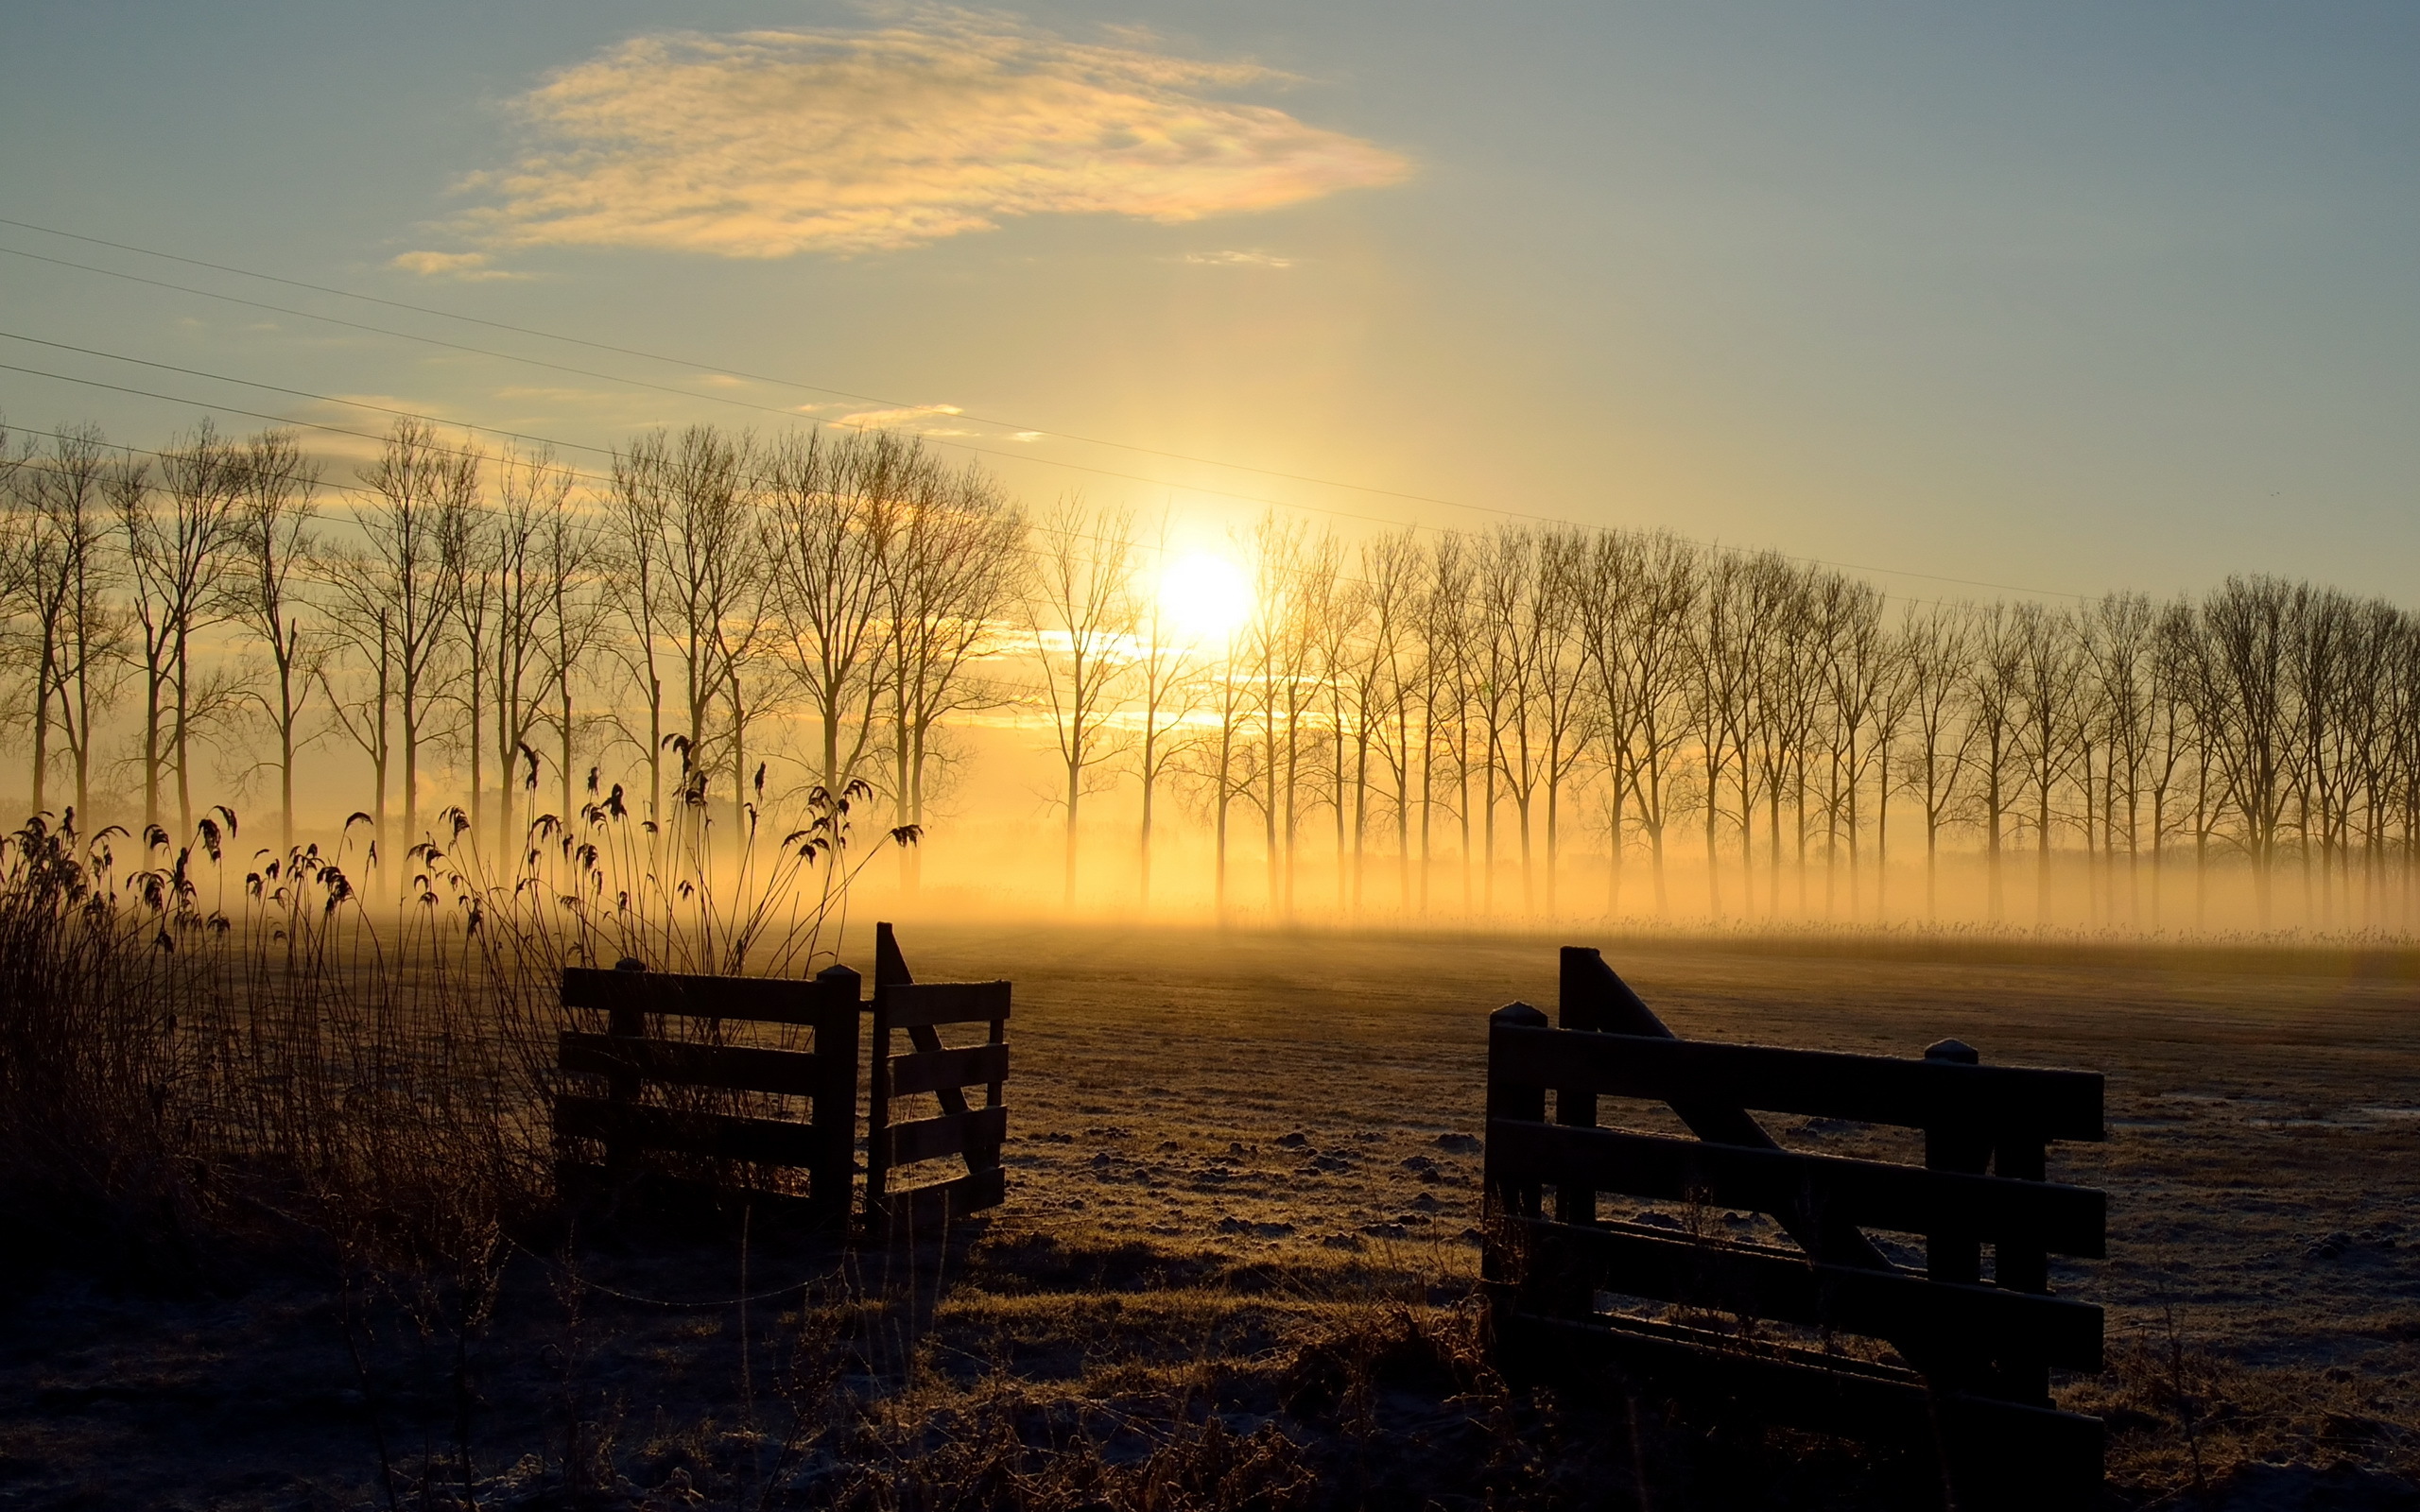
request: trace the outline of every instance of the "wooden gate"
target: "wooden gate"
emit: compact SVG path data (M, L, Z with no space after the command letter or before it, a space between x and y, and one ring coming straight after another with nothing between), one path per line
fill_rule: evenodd
M2099 1074L1983 1066L1969 1048L1947 1040L1917 1060L1676 1040L1591 949L1564 949L1559 1028L1523 1003L1491 1016L1485 1176L1489 1218L1483 1265L1496 1340L1510 1368L1533 1372L1609 1366L1631 1383L1856 1439L1904 1441L1939 1454L1960 1507L2084 1504L2101 1479L2101 1422L2050 1406L2048 1368L2099 1371L2103 1351L2100 1309L2048 1294L2048 1255L2103 1256L2105 1194L2045 1180L2048 1143L2103 1138ZM1923 1129L1925 1166L1783 1150L1752 1115L1751 1109ZM1599 1126L1599 1096L1665 1102L1695 1139ZM1606 1192L1677 1206L1695 1220L1665 1228L1599 1217L1599 1194ZM1754 1244L1715 1231L1709 1210L1751 1210L1772 1216L1794 1245ZM1866 1227L1924 1236L1924 1269L1896 1266L1863 1233ZM1840 1335L1887 1342L1899 1358L1862 1357L1842 1349ZM1982 1246L1993 1249L1993 1278L1982 1280Z
M1001 1155L1008 1115L1003 1096L1010 1057L1006 1036L1011 994L1009 981L965 984L914 984L889 923L878 923L871 1048L865 1205L868 1223L918 1234L937 1234L948 1222L1004 1201L1005 1177ZM962 1159L965 1173L904 1190L893 1188L899 1168L952 1156ZM982 1024L983 1042L959 1047L943 1044L942 1026ZM898 1122L905 1098L932 1093L939 1114ZM986 1087L986 1106L972 1108L963 1090L976 1084ZM893 1032L905 1032L908 1051L892 1055Z
M603 1012L607 1032L561 1031L559 1069L603 1081L604 1096L562 1092L554 1103L554 1128L568 1175L600 1164L607 1180L618 1183L639 1173L641 1151L668 1153L677 1174L697 1174L716 1186L770 1184L747 1178L752 1166L776 1177L782 1167L807 1172L806 1200L820 1220L844 1224L851 1205L859 1022L859 973L836 965L810 981L660 973L628 961L618 970L567 968L562 980L564 1007ZM809 1030L811 1051L735 1042L758 1025ZM582 1145L601 1147L601 1162L581 1160Z

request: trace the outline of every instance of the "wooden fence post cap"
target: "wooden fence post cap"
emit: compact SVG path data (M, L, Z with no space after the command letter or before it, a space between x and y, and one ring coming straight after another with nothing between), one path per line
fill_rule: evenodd
M1493 1011L1490 1016L1491 1024L1526 1027L1546 1027L1549 1023L1547 1015L1542 1011L1529 1005L1516 1001Z
M1941 1040L1927 1047L1924 1053L1926 1060L1972 1065L1979 1064L1979 1052L1955 1038Z
M846 981L853 984L862 980L859 972L842 964L837 963L817 973L816 980L825 982L836 982Z

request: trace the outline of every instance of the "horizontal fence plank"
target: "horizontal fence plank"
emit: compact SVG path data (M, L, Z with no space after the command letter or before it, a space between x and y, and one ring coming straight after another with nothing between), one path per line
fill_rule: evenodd
M963 1022L1005 1020L1011 1016L1011 985L1006 981L968 984L888 984L879 989L890 1026L902 1029Z
M2103 1366L2103 1316L2100 1307L2067 1299L1974 1285L1936 1282L1908 1272L1880 1272L1809 1263L1803 1255L1716 1242L1700 1242L1618 1223L1590 1228L1527 1219L1520 1224L1531 1274L1556 1275L1577 1265L1594 1289L1891 1341L1935 1358L1996 1358L2016 1353L2064 1368L2098 1372Z
M597 1074L628 1074L663 1082L791 1095L811 1095L817 1091L818 1058L813 1053L738 1046L718 1046L566 1031L559 1031L559 1066L562 1071Z
M1530 1317L1498 1308L1495 1327L1517 1373L1614 1371L1626 1384L1653 1386L1700 1400L1726 1401L1773 1420L1863 1440L1947 1451L1961 1507L2027 1507L2087 1504L2102 1475L2104 1434L2100 1419L1956 1392L1933 1392L1911 1377L1841 1368L1850 1363L1802 1351L1753 1352L1717 1335L1654 1325L1616 1326Z
M617 1103L602 1098L563 1095L555 1100L554 1127L559 1136L625 1141L645 1147L719 1160L777 1165L813 1165L822 1152L822 1131L808 1124L730 1116Z
M890 1163L895 1166L945 1156L962 1155L971 1150L996 1152L1005 1137L1007 1108L995 1107L899 1124L887 1130Z
M832 1000L825 987L807 980L721 976L576 968L563 970L562 1003L568 1007L612 1010L619 1007L653 1014L744 1020L800 1025L815 1025Z
M2096 1259L2105 1256L2106 1194L2099 1190L1841 1158L1495 1118L1487 1124L1488 1162L1500 1180L1566 1184L1661 1200L1693 1200L1768 1212L1816 1211L1839 1221L1913 1233L1945 1234Z
M1523 1085L1674 1102L1689 1101L1898 1125L2006 1131L2059 1140L2103 1140L2103 1078L2099 1073L1958 1063L1555 1029L1498 1026L1491 1031L1490 1078Z
M975 1047L917 1052L891 1057L890 1071L893 1095L905 1095L1004 1080L1009 1067L1009 1046L988 1044Z
M887 1195L885 1205L892 1228L908 1229L928 1237L937 1236L940 1226L1001 1204L1005 1199L1005 1170L995 1166L953 1179Z

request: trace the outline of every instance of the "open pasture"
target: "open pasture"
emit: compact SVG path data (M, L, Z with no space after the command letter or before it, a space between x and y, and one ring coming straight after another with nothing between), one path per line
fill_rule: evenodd
M229 1260L182 1294L54 1276L11 1299L0 1356L0 1505L1120 1507L1939 1505L1920 1468L1668 1417L1659 1406L1540 1401L1486 1371L1474 1306L1485 1014L1514 997L1552 1009L1558 940L906 924L900 937L921 980L1013 979L1008 1206L916 1259L831 1258L781 1229L706 1226L674 1237L583 1234L536 1220L501 1247L488 1312L459 1306L454 1280L339 1282L324 1257ZM2108 1143L2055 1147L2050 1177L2109 1191L2111 1259L2053 1267L2053 1289L2109 1307L2109 1371L2058 1383L2061 1402L2110 1418L2113 1505L2404 1505L2390 1476L2420 1469L2420 1019L2410 958L1938 945L1592 940L1679 1035L1906 1056L1955 1035L1996 1063L2096 1068L2108 1075ZM1912 1159L1893 1135L1818 1120L1767 1120L1788 1146ZM1641 1222L1760 1224L1754 1216L1643 1211Z

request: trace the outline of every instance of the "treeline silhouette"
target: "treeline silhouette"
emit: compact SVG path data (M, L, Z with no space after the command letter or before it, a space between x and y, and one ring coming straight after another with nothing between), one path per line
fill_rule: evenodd
M599 802L744 838L767 805L870 785L894 826L920 826L977 720L1047 729L1070 903L1101 830L1083 816L1114 795L1124 878L1150 905L1154 848L1190 817L1220 909L1587 913L1869 920L1939 913L1945 856L1976 872L1990 920L2158 928L2200 919L2214 876L2246 885L2259 922L2403 933L2420 885L2420 624L2395 605L2267 576L2236 577L2196 598L1891 605L1870 582L1773 553L1704 547L1664 533L1510 524L1480 536L1397 531L1351 541L1272 513L1233 543L1255 599L1233 632L1189 636L1157 587L1169 524L1068 499L1034 519L992 477L890 432L750 434L702 426L641 434L593 475L541 453L490 452L404 419L350 484L333 484L289 431L231 438L205 421L154 453L115 448L90 426L0 440L0 570L10 720L36 810L135 789L146 830L195 825L199 764L273 794L291 848L298 767L325 747L354 752L379 846L417 843L439 799L508 864L535 826Z

